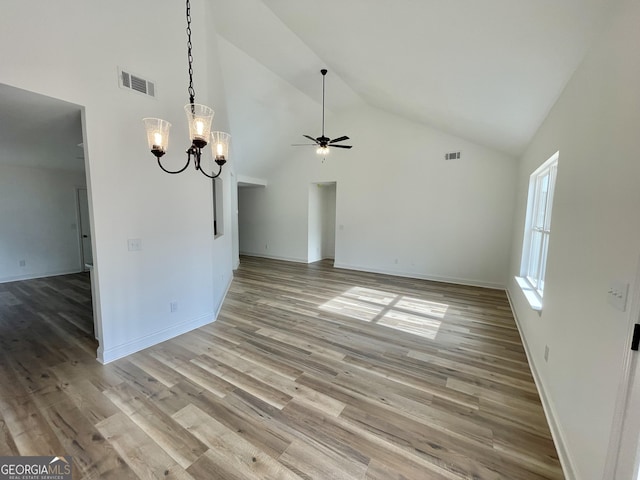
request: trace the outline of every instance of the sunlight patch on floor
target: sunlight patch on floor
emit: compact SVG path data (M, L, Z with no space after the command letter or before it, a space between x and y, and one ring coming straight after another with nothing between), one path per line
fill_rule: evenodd
M361 287L353 287L341 295L341 297L357 299L364 302L368 302L383 305L388 305L396 299L397 295L387 292Z
M409 297L388 292L356 286L351 288L320 306L319 309L363 321L376 324L426 338L434 339L437 334L448 307L445 303L434 302L413 297Z
M359 320L370 322L380 315L384 307L374 305L346 297L338 296L322 305L320 309L347 316Z
M377 324L427 338L434 339L442 322L439 320L432 319L395 310L392 310L385 313L383 317L377 321Z

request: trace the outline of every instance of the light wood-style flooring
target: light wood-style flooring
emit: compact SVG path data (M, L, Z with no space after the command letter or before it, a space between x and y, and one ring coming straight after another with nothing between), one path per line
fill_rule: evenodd
M217 322L105 366L96 363L88 276L84 274L0 284L0 455L73 455L75 480L84 479L364 479L373 480L416 479L535 480L564 478L505 292L335 269L326 261L308 265L243 257Z

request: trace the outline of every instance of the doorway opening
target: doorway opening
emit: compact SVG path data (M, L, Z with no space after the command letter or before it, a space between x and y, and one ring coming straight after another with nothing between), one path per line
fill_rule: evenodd
M320 183L312 183L309 188L308 242L308 262L311 263L322 260L335 260L336 218L337 182L322 182Z
M0 230L0 290L1 330L12 337L14 345L29 344L35 341L56 342L56 338L74 339L85 349L98 350L92 277L88 271L93 264L93 253L90 216L90 198L88 194L82 106L0 83L0 212L0 221L11 227ZM32 328L14 328L28 323Z
M260 251L263 246L265 255L267 257L268 249L268 241L263 244L264 238L254 234L256 225L260 223L261 211L256 207L264 204L264 196L267 185L267 180L242 175L238 175L236 181L236 186L235 190L236 196L235 200L236 210L233 244L234 254L234 270L239 267L240 259L240 255L247 254L253 254Z

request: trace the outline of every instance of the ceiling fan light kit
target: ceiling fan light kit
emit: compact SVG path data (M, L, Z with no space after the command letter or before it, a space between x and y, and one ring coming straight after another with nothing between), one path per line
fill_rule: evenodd
M313 142L315 142L310 144L295 144L292 146L306 146L308 145L317 146L316 154L324 156L330 154L330 147L333 147L346 149L350 149L353 147L349 145L338 145L337 143L350 139L348 136L343 136L332 139L325 136L325 80L328 69L322 69L321 72L323 79L322 108L322 132L321 136L315 138L309 135L302 135Z
M214 110L208 106L195 103L195 91L193 85L193 63L191 33L191 15L190 0L186 0L187 42L189 84L188 88L189 102L184 108L188 122L191 145L186 151L187 155L187 162L181 169L173 171L164 167L160 158L165 155L168 148L169 134L171 123L160 118L144 118L143 120L147 134L148 145L151 152L156 158L159 166L163 171L172 174L182 173L188 166L193 156L195 168L208 178L216 178L221 174L223 165L227 162L230 138L230 133L215 131L211 133L211 127L214 115ZM214 160L219 168L218 174L208 173L201 167L202 149L210 142Z

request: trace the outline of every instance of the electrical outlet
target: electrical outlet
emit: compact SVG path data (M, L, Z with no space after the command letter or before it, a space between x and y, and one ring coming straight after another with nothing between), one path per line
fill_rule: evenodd
M544 358L545 362L549 361L548 360L549 354L549 346L547 345L545 345Z
M173 313L177 311L178 307L178 303L174 301L175 302L170 302L170 312Z

